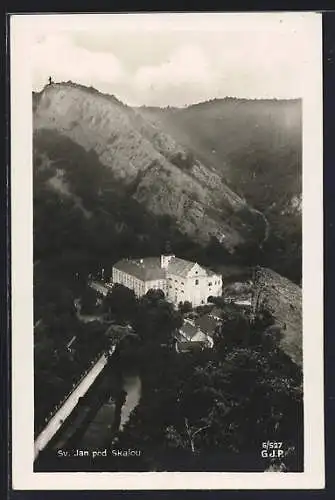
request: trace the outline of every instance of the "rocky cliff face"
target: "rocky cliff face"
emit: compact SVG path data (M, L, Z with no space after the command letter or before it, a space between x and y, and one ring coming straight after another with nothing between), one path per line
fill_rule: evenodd
M262 238L262 230L260 219L241 196L232 191L223 180L217 169L204 164L189 150L149 121L138 111L126 106L112 96L102 94L95 90L68 82L46 86L42 92L33 96L35 137L47 130L67 138L83 148L87 153L94 152L102 165L110 169L117 184L127 190L128 195L138 201L153 214L171 216L181 231L201 242L206 242L214 235L230 252L247 240ZM48 151L42 152L47 157Z
M271 312L277 325L281 327L282 336L280 343L282 349L295 363L301 366L303 361L302 342L302 291L300 287L270 269L262 268L258 268L254 277L254 285L257 292L255 295L259 297L259 303L265 305L267 310Z

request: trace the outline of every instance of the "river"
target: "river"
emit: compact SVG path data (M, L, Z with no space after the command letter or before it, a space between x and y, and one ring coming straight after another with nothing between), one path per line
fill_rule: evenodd
M123 378L123 389L126 393L126 398L124 403L121 409L121 417L119 430L122 431L125 425L129 419L132 412L135 409L139 402L141 397L141 392L142 386L140 377L136 374L126 375Z
M141 397L141 378L136 374L132 374L128 373L123 375L122 380L122 388L126 394L125 399L120 411L119 415L117 415L118 410L115 400L110 396L100 407L93 419L86 429L80 441L80 447L84 449L89 449L103 447L107 443L112 442L116 432L115 423L119 418L120 422L118 430L121 431L129 419L131 414L138 404Z

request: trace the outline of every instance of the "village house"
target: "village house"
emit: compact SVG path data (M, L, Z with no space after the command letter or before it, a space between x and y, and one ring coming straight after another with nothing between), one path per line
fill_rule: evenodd
M181 344L192 342L200 343L204 348L212 348L214 344L213 336L218 325L218 322L212 323L213 320L206 315L194 321L188 319L184 319L183 325L179 328L176 334L175 338L177 342L176 346L177 352L182 347Z
M213 348L214 344L214 335L219 332L222 324L222 318L214 317L209 313L196 318L193 320L190 318L184 318L183 324L179 329L175 337L175 346L178 353L192 352L209 348Z
M97 295L101 297L101 298L106 297L111 289L110 285L100 282L94 280L90 280L88 284L93 290L97 292Z
M195 326L200 329L201 333L202 331L207 337L208 338L212 340L214 336L217 332L219 328L222 323L222 321L214 318L209 314L208 314L201 316L194 321Z
M188 352L195 349L198 350L202 350L206 348L212 348L214 344L213 339L204 332L196 325L192 322L188 320L184 320L183 325L179 329L176 335L175 340L176 341L175 345L177 353L184 352Z
M208 269L201 266L197 263L178 258L174 255L162 255L159 257L154 257L139 259L122 259L113 266L112 277L113 283L119 283L133 290L138 297L146 294L149 289L161 289L164 293L166 298L176 306L181 302L189 301L193 307L206 304L209 296L218 296L222 294L222 276L215 273Z

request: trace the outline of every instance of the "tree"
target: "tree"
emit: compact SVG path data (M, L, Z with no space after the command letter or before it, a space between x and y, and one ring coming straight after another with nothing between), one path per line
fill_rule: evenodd
M81 297L81 312L84 314L92 314L94 311L96 306L97 300L96 292L90 287L87 286L84 291Z
M210 263L215 263L220 264L230 262L228 263L233 263L234 258L232 254L220 243L216 237L211 236L208 245L206 246L205 253L206 260Z
M165 299L165 295L163 291L160 289L156 289L152 288L147 291L146 296L150 301L154 302L158 302L159 300L163 300Z
M207 302L210 303L212 303L218 307L224 307L226 304L225 300L223 296L210 296L207 298Z
M162 344L170 344L173 339L173 335L175 331L182 323L182 319L180 313L174 310L174 308L172 304L163 299L158 299L161 295L160 290L155 290L152 294L146 295L139 299L136 317L134 323L134 328L145 344L152 342ZM153 296L155 300L151 300Z
M184 422L178 418L171 423L167 438L173 447L183 449L190 447L192 451L202 455L206 467L206 450L213 449L239 454L248 453L257 455L260 442L267 440L266 436L272 435L274 440L285 442L288 446L298 450L300 446L299 429L301 425L302 397L300 385L301 381L299 374L290 374L289 360L277 355L270 356L253 347L237 347L225 354L222 360L210 361L195 368L192 375L178 393L182 395L182 400L178 406L180 414L184 416ZM297 451L286 464L290 470L299 468Z
M235 347L249 344L251 333L248 318L241 313L236 311L232 308L225 308L224 320L219 330L214 339L216 350L220 353L225 353Z
M105 299L103 305L104 309L111 315L121 322L127 321L131 321L135 314L136 308L136 299L134 291L120 284L115 284L112 289L108 294Z
M187 301L183 301L185 302L181 302L178 304L178 308L181 314L185 314L192 311L192 306L191 302Z
M190 427L188 419L184 417L184 428L182 433L178 433L178 431L172 426L167 427L166 431L167 439L172 442L178 447L187 448L189 445L193 454L196 452L195 440L197 435L202 432L209 428L209 425L198 426L194 428Z
M124 436L127 443L145 448L148 462L155 464L155 470L173 470L177 457L184 457L179 470L190 470L195 466L202 470L212 470L208 458L208 450L216 449L218 453L230 454L236 457L252 456L252 463L247 466L262 470L271 464L259 461L259 443L267 440L270 434L275 440L286 442L290 450L284 461L287 470L299 470L302 465L299 457L302 440L299 430L302 426L302 371L276 346L278 332L261 318L251 325L243 315L232 311L222 332L222 344L209 353L178 355L172 351L149 350L151 362L146 364L146 370L143 375L145 387L141 401ZM166 456L154 451L159 446ZM147 345L153 347L151 342Z

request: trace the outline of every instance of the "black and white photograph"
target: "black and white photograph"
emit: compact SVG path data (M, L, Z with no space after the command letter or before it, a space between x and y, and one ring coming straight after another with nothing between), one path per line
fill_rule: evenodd
M15 15L11 23L12 80L13 278L13 420L14 462L56 489L59 473L80 488L77 477L97 488L100 475L111 489L121 484L132 489L148 476L159 479L158 488L191 487L184 478L194 476L197 485L212 472L221 489L220 477L239 478L239 489L246 476L268 487L304 487L305 482L319 488L323 481L322 338L322 242L321 19L316 13L281 13L271 14L137 14Z

